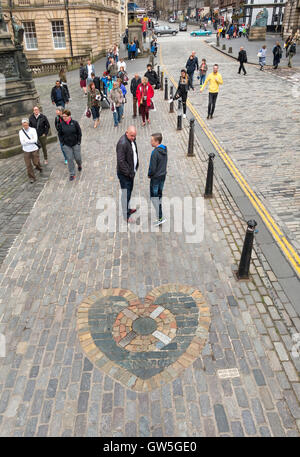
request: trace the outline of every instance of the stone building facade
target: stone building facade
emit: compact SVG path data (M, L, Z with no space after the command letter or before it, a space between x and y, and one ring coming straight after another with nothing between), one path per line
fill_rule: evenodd
M298 38L298 42L299 44L300 36L300 0L288 0L288 1L285 8L285 12L283 20L283 35L284 39L287 38L290 34L295 35L297 32Z
M120 44L120 37L124 32L127 25L127 0L12 0L2 0L2 6L5 19L10 29L10 11L18 23L22 24L25 30L24 37L24 51L30 65L48 63L68 61L75 62L87 57L96 58L104 54L113 43Z

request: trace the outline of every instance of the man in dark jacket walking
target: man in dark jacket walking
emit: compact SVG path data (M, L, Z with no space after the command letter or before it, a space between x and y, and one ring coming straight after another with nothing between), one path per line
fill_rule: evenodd
M29 126L35 128L37 132L38 139L41 145L43 150L44 160L44 164L48 165L47 146L47 136L49 132L50 126L50 125L46 116L40 112L40 110L38 106L33 107L33 114L30 116L29 121Z
M240 62L240 66L238 72L238 74L241 74L241 71L242 69L245 76L247 74L244 65L244 63L247 63L247 56L246 52L243 47L240 47L240 50L238 56L238 61Z
M52 104L54 104L57 106L62 106L64 109L66 102L67 104L69 100L66 89L62 86L59 80L57 80L55 85L52 89L51 94L51 98Z
M81 142L82 134L81 129L79 123L71 118L71 112L68 110L64 110L62 115L63 121L58 126L58 134L64 150L66 154L68 162L68 166L70 177L70 181L74 180L76 176L75 174L75 170L74 159L78 166L78 171L81 172L82 170L81 147Z
M154 223L154 226L158 226L162 224L167 221L162 214L162 193L167 172L167 147L162 144L162 133L156 133L151 135L151 146L155 148L152 150L150 161L148 173L148 177L150 178L150 197L156 212L157 219Z
M132 78L130 86L130 90L133 97L133 117L135 118L137 115L137 98L136 93L138 85L141 84L141 79L139 75L137 74L135 74L134 78Z
M187 61L186 66L186 67L189 78L189 83L190 87L194 90L193 83L193 77L195 70L198 70L199 68L199 64L197 56L196 58L196 53L194 50Z
M282 57L282 49L279 42L276 42L276 44L273 48L272 50L273 54L273 68L276 69L277 69L279 64Z
M121 200L123 216L127 223L135 222L130 217L137 209L130 209L129 204L133 188L135 175L139 165L137 145L136 144L136 126L129 126L126 131L126 132L119 140L116 147L117 157L117 174L122 192Z
M157 83L158 85L159 79L156 72L153 69L151 64L148 64L147 67L147 72L143 75L148 78L148 81L152 86L154 90Z

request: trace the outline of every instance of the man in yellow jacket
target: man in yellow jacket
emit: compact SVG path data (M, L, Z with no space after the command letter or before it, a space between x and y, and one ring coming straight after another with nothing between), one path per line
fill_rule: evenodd
M213 67L213 72L208 75L202 88L200 89L200 93L203 92L204 88L209 81L209 93L208 114L207 119L211 118L212 119L215 108L216 100L218 95L219 89L219 85L224 83L221 75L218 71L218 66L216 63Z

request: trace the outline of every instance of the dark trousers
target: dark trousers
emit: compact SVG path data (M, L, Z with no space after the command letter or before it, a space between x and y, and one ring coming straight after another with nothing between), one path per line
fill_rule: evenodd
M213 115L215 108L216 101L218 94L219 93L215 93L209 92L209 96L208 111L208 115Z
M100 115L99 113L100 107L98 106L92 106L91 109L93 120L95 120L99 119Z
M136 116L137 114L137 97L133 96L133 115Z
M59 100L55 102L57 107L59 106L63 106L61 107L65 108L65 102L63 100Z
M238 72L240 75L241 71L242 69L245 75L246 73L246 69L245 71L244 63L242 62L240 62L240 66Z
M149 108L146 103L146 102L142 104L140 104L140 113L142 117L143 123L145 123L145 119L149 120Z
M122 191L121 201L123 217L126 221L130 216L130 213L129 204L134 183L134 178L130 178L120 173L117 173L118 178L120 182L120 186Z
M176 100L180 98L182 99L183 110L183 114L186 114L186 104L187 96L187 92L183 91L176 91L174 98L174 100Z
M38 139L41 144L43 152L44 160L47 160L48 159L47 152L47 137L46 135L44 136L40 136Z
M164 176L156 178L152 178L150 182L150 194L151 200L156 212L157 217L162 220L162 202L161 204L162 197L162 193L164 185L165 180L165 176Z
M189 81L189 87L193 89L193 78L194 72L190 72L192 73L188 73Z

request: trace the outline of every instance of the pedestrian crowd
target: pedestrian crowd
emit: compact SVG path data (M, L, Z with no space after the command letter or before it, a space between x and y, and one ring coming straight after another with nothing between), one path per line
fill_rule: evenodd
M96 75L95 65L89 59L86 64L80 63L79 74L80 86L86 99L86 116L93 119L95 129L99 126L101 109L111 109L115 128L122 123L128 92L132 95L133 118L141 116L141 125L150 124L150 112L155 109L153 100L156 89L160 88L159 77L150 62L143 76L136 73L129 83L126 61L119 57L119 48L116 44L107 50L105 70L102 75ZM81 144L82 133L79 123L72 118L70 109L65 109L71 99L65 68L61 68L57 79L50 95L52 104L56 106L55 125L64 162L68 166L70 182L76 178L76 163L78 172L82 171ZM195 91L194 82L195 71L200 84L200 93L202 93L208 84L208 110L207 119L213 118L220 86L224 83L217 64L213 65L212 73L208 73L208 67L205 57L199 62L196 52L192 51L186 62L185 68L181 69L176 92L169 102L180 100L182 104L183 118L186 118L187 101L189 89ZM35 106L29 118L22 119L22 129L18 132L23 151L28 176L31 183L36 180L34 168L42 173L42 167L39 155L39 149L43 150L44 165L48 164L47 140L50 130L50 125L46 116L41 112L39 107ZM161 146L161 134L154 134L151 140L152 146L159 149L152 155L152 161L149 172L153 179L159 178L156 173L152 174L155 165L166 152L166 148ZM296 51L296 44L298 35L288 37L284 44L285 52L289 68ZM128 35L125 34L125 43L127 47L129 60L135 59L139 51L139 42L135 37L132 43L128 43ZM247 35L247 29L244 25L237 27L231 24L225 31L229 33L229 37L235 38ZM247 52L242 45L238 54L239 69L237 73L246 75ZM134 148L136 132L132 126L127 131L121 143L127 145L130 140L134 158L137 153ZM132 180L132 162L129 175L121 171L122 165L118 169L118 175L122 189L129 189L134 186L132 181L129 186L124 176ZM272 50L273 56L273 68L277 69L284 52L277 41ZM267 46L263 45L258 53L260 71L264 69L266 61ZM153 181L151 189L151 196L161 196L164 183ZM150 49L152 54L157 55L157 39L152 35ZM157 206L157 220L162 221L161 206ZM224 35L224 28L218 28L218 33ZM135 172L138 164L133 161ZM128 206L127 202L127 219L129 219ZM118 152L118 162L121 157ZM130 88L130 93L126 87Z

